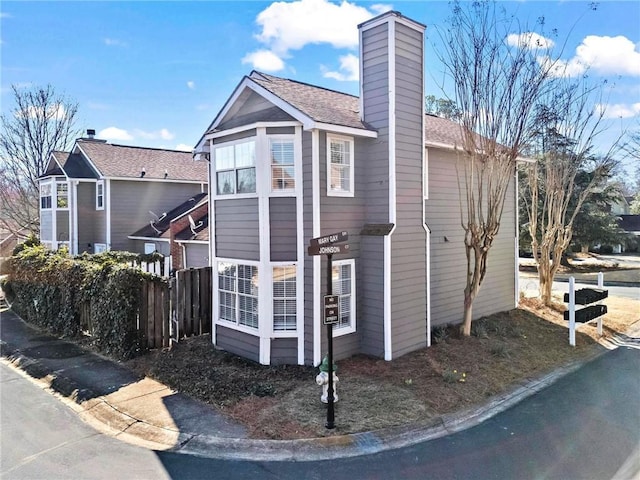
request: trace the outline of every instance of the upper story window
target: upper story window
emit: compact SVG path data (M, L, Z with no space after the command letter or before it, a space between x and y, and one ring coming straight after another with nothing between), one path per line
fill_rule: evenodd
M52 183L44 183L40 185L40 205L41 209L52 209Z
M271 173L271 185L272 191L295 190L295 165L294 142L293 138L271 138L270 143Z
M98 181L96 184L96 210L103 210L104 208L104 181Z
M256 165L255 144L255 140L245 141L215 148L215 155L216 191L218 195L224 195L248 193L256 193Z
M327 194L337 196L353 196L354 192L354 179L353 168L354 146L353 139L328 135L327 138Z
M68 182L56 183L56 205L58 209L65 209L69 207L68 194Z
M295 265L273 267L273 327L275 331L295 331L297 327L297 302L296 289L297 281Z

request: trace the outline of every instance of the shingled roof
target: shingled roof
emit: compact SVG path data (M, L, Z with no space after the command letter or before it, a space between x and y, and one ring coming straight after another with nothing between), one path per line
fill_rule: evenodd
M131 178L140 178L143 168L145 172L144 179L164 179L173 180L207 182L207 162L193 160L192 154L188 152L111 144L78 138L77 145L104 177Z
M358 97L328 89L288 79L277 77L260 72L254 71L248 77L253 81L312 119L317 122L348 127L365 130L373 130L360 119Z
M169 238L169 229L171 221L182 215L200 204L203 200L206 201L207 193L200 193L191 197L176 207L167 212L163 212L158 219L151 219L150 223L141 228L132 234L131 237L158 238Z

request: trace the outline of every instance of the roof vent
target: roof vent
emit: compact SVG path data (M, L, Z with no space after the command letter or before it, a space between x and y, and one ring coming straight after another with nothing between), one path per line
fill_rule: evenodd
M96 134L95 129L87 129L86 134L87 132L87 137L90 139L94 139Z

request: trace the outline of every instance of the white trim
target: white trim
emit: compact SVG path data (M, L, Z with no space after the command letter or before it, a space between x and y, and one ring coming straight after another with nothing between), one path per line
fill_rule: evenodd
M215 151L216 146L242 143L249 138L253 139L254 143L256 178L256 193L258 197L259 250L259 265L258 282L259 286L258 309L258 316L259 320L258 329L260 339L259 360L262 365L270 365L272 323L272 294L267 294L272 287L272 269L270 263L270 213L269 209L270 173L270 160L269 164L269 175L266 175L266 162L261 160L269 157L267 153L269 148L269 143L266 133L266 127L257 128L255 137L248 137L237 142L227 142L213 146L212 155ZM268 303L262 300L267 298L271 299Z
M358 25L358 31L359 67L359 95L358 99L359 105L359 113L360 119L363 123L365 116L364 107L364 81L363 83L364 75L364 65L363 57L364 59L363 44L363 32L362 25Z
M266 128L262 127L256 130L256 135L252 136L220 143L213 145L210 152L211 160L209 164L212 172L215 178L211 178L216 191L213 198L220 199L230 199L253 198L263 195L264 189L264 162L259 160L262 158L268 158L261 155L266 152L265 138L266 134ZM256 191L252 192L237 193L237 177L236 173L238 169L235 163L235 154L234 157L234 165L233 169L225 169L220 172L234 171L234 192L227 194L219 194L217 191L217 172L215 155L217 149L226 148L238 145L253 143L254 147L254 162L253 167L255 170Z
M297 325L296 332L298 336L298 365L304 365L305 361L304 341L305 325L305 311L304 307L305 299L304 293L305 287L304 263L306 254L305 250L304 233L304 204L303 173L302 130L300 126L295 126L294 145L296 196L297 247L296 280L296 287Z
M392 284L391 239L396 227L396 160L395 156L396 142L395 96L396 92L395 77L395 23L390 21L388 25L389 48L388 61L388 76L389 90L388 94L389 104L389 187L389 223L393 224L391 231L384 238L384 321L384 358L388 361L393 359L392 338L392 312L391 307L392 295L391 288Z
M109 176L107 177L101 177L106 180L125 181L147 183L153 182L167 184L167 183L188 184L197 184L202 185L206 182L201 179L165 179L157 177L148 177L146 176L142 178L138 177Z
M295 127L300 126L300 122L296 121L282 122L265 122L261 121L236 127L234 128L218 131L206 134L204 138L210 140L224 137L260 128L279 127Z
M69 216L70 232L70 252L73 256L78 254L78 209L77 192L78 186L80 182L76 180L71 181L72 188L71 195Z
M321 317L320 313L321 303L321 260L320 256L313 256L312 260L313 264L313 297L312 301L313 305L313 365L317 366L322 362L321 341ZM312 234L314 238L320 236L321 226L320 195L320 136L318 130L312 130L312 210Z
M164 242L169 243L171 239L159 237L151 237L135 236L131 235L126 238L133 240L137 240L153 242Z
M266 134L266 139L267 149L264 157L267 161L268 165L268 173L269 181L267 187L266 194L272 197L287 197L298 196L298 193L301 189L298 182L303 180L298 178L298 169L301 169L302 161L301 162L302 150L298 143L301 143L301 139L294 133L292 134ZM290 141L293 145L293 149L294 161L293 165L294 171L294 188L284 189L286 188L274 189L273 182L273 170L274 164L271 160L271 148L273 140L278 141ZM297 133L301 127L297 126L296 131Z
M212 185L211 178L211 161L207 162L208 177L207 188L208 193L209 239L209 266L212 267L212 280L211 285L212 293L211 306L212 310L211 321L211 338L213 346L217 345L217 335L216 320L218 313L218 278L217 273L214 269L216 255L215 244L215 232L216 228L215 207L215 200L212 196L211 185ZM210 143L210 140L203 140L207 143Z
M345 197L354 197L355 183L355 143L353 138L326 133L326 138L326 196ZM349 180L349 188L347 191L332 189L331 186L331 168L332 164L330 160L331 152L331 145L332 141L348 143L350 147Z
M514 274L515 278L514 289L514 308L518 306L519 302L519 215L518 200L519 184L518 169L515 167L514 184L514 213L515 217L514 238Z
M105 242L107 246L107 250L111 249L111 179L105 179L105 183L104 194L106 198L105 205Z
M371 138L378 138L378 132L373 130L368 130L351 127L336 125L328 123L314 122L313 128L327 131L333 133L352 136Z
M210 243L209 241L199 240L180 240L176 239L175 242L175 243L182 244L193 244L198 245L200 244L205 245L209 245Z

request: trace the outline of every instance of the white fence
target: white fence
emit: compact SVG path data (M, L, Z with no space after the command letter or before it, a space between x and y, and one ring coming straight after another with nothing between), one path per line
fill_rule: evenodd
M164 277L169 277L171 266L171 256L167 256L169 257L165 257L163 262L159 261L151 262L130 262L129 265L133 268L137 268L147 273L149 273Z

